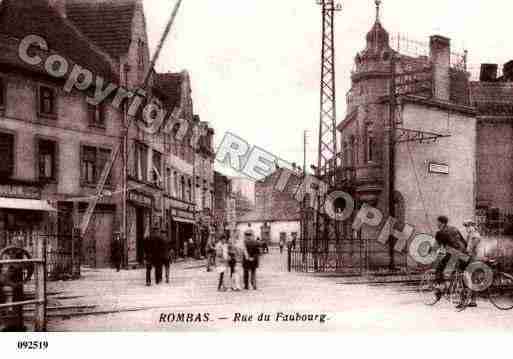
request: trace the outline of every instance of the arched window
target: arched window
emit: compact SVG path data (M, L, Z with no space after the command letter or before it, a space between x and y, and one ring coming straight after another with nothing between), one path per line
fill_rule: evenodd
M376 159L376 148L375 138L372 129L371 124L367 124L365 128L365 156L366 162L374 162Z

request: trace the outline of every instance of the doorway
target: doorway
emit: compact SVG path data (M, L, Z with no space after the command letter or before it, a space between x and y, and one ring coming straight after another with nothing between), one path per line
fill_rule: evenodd
M144 209L140 208L136 208L136 245L137 255L136 253L137 262L141 264L144 262L144 236L145 232L144 219Z

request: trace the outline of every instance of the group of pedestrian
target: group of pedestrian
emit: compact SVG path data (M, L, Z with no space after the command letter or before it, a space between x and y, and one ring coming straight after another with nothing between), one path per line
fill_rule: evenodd
M145 245L144 249L146 266L146 285L151 287L151 274L153 267L155 274L155 284L161 284L163 277L163 268L164 270L166 284L169 283L170 269L170 265L172 257L172 249L171 242L167 240L166 231L157 227L153 228L149 237L145 241Z
M220 239L215 246L216 267L219 275L218 280L218 291L225 291L229 288L234 291L241 291L241 273L245 291L248 290L250 285L255 290L257 289L256 272L259 265L260 247L260 243L254 239L254 234L249 228L244 234L243 240L237 234L231 242L224 234Z

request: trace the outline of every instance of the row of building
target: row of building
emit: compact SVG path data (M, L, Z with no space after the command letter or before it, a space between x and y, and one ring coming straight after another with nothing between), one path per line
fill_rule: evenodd
M48 43L49 53L59 54L70 62L91 70L95 75L133 91L142 86L150 65L150 54L142 0L3 0L0 6L0 157L0 249L18 238L23 238L26 248L33 244L32 236L51 234L54 240L49 242L50 249L62 256L71 256L73 228L78 228L91 198L97 195L97 187L103 168L121 143L121 155L117 156L86 233L77 247L82 264L98 267L110 266L111 242L115 233L120 233L123 241L124 262L125 266L134 266L144 261L143 245L153 225L166 229L179 254L183 253L183 242L190 238L204 242L213 223L214 187L214 170L213 129L194 112L190 76L186 71L175 73L159 73L151 71L147 94L159 107L190 124L189 128L201 124L207 128L195 150L191 145L191 130L179 142L172 132L149 135L132 122L128 129L128 144L123 147L126 118L123 110L104 103L94 107L86 101L92 90L67 92L63 89L65 80L49 75L43 68L26 64L18 54L20 41L30 34L40 36ZM128 191L125 206L123 192L125 184Z

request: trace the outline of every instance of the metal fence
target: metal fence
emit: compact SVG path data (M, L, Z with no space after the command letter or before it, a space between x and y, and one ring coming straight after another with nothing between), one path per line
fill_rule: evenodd
M395 272L399 270L405 270L407 266L407 255L391 251L389 245L380 243L376 240L362 239L340 239L342 240L318 241L312 240L300 242L296 247L290 247L288 250L288 270L292 271L312 273L336 273L344 275L360 275L371 272Z
M46 238L38 236L33 244L33 252L29 253L27 250L11 244L0 249L0 330L5 331L26 331L23 308L34 305L33 318L33 326L30 330L37 331L46 331L46 307L47 303L46 294ZM34 288L33 299L25 293L25 286L30 286Z
M48 234L33 230L17 230L15 231L0 231L0 250L9 246L13 246L25 249L34 259L37 254L37 242L44 240L46 244L47 275L49 280L71 279L80 277L80 249L81 241L79 236L67 234Z

